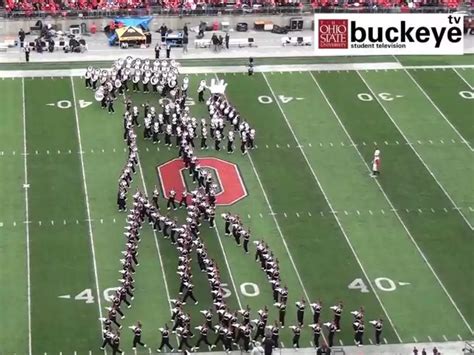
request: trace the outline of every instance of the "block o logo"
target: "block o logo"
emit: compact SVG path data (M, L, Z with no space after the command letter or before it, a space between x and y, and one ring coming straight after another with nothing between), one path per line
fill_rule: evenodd
M247 192L244 185L237 166L235 164L216 158L210 157L208 158L199 158L198 160L201 167L207 170L211 170L211 172L218 181L215 182L219 185L219 191L216 195L216 205L224 206L233 204L246 196ZM185 168L184 163L179 157L161 165L157 168L160 179L164 197L168 199L168 193L172 190L176 191L178 199L183 191L187 190L186 183L183 174L188 174L187 168Z
M318 19L318 44L319 49L348 49L348 20L338 19Z

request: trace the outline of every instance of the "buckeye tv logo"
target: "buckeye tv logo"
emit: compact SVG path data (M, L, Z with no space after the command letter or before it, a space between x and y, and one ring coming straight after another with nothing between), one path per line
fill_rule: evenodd
M318 19L318 40L318 49L348 49L348 34L349 30L348 25L348 19Z

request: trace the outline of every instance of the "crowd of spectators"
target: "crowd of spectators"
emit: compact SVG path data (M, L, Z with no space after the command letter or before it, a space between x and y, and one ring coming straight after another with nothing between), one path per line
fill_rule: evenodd
M425 6L434 6L457 7L461 0L308 0L213 0L0 0L0 3L7 13L14 12L23 12L28 16L38 11L56 14L61 14L71 10L76 11L92 11L96 10L103 11L138 10L143 10L149 13L154 8L173 10L189 11L204 10L211 8L249 9L274 8L280 7L301 8L305 5L310 5L313 9L328 7L346 7L377 8L398 7L410 9Z

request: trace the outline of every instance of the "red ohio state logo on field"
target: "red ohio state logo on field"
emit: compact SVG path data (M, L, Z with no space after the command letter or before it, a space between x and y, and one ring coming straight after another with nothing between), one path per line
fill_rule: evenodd
M220 186L220 191L216 196L216 205L231 205L248 195L239 172L238 168L235 164L216 158L210 157L208 158L198 158L201 169L212 170L214 177L219 180L215 182ZM198 186L197 183L189 189L187 189L185 180L183 174L189 174L188 169L184 166L184 162L180 159L176 158L158 167L157 169L161 182L164 197L168 199L169 191L174 190L177 194L178 202L182 192L186 190L191 190Z
M318 22L318 41L320 49L348 49L348 20L338 19L329 19L331 20L323 19L319 19Z

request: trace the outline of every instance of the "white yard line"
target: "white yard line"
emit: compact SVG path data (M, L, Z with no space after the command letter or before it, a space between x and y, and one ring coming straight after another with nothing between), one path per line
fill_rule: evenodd
M442 289L447 295L450 301L454 306L458 313L460 313L460 311L447 291L444 285L431 265L421 249L417 243L406 225L395 208L388 196L383 189L380 183L377 179L373 179L389 204L392 210L395 214L409 237L426 264L440 285ZM371 168L365 161L363 156L360 151L354 143L352 138L345 127L336 111L330 102L322 88L317 81L315 77L311 74L312 77L320 92L336 118L339 124L354 147L360 158L364 163L369 173L371 172ZM472 331L469 325L461 314L461 318L467 325L470 331Z
M469 142L465 139L457 129L450 121L447 117L441 110L434 102L424 89L422 87L411 74L407 69L404 69L405 72L410 78L413 82L429 101L431 104L438 112L441 116L466 145L471 151L474 151L474 149L470 146Z
M88 222L88 226L90 242L92 254L93 264L95 283L96 292L99 311L99 317L103 319L101 300L101 295L99 285L99 281L97 265L96 258L94 238L91 220L90 208L88 192L87 184L86 179L84 162L82 144L79 121L79 116L77 108L75 89L73 79L71 76L70 81L72 90L74 105L74 112L75 116L77 137L79 145L81 168L82 178L85 197L87 218ZM100 329L100 334L102 338L102 329L101 324L99 321Z
M237 287L236 286L232 272L227 257L224 247L222 243L221 236L216 224L215 223L214 230L216 231L219 243L220 246L223 254L227 269L228 269L229 275L232 285L234 289L235 295L237 299L237 301L241 310L243 309L242 303L239 296Z
M470 222L464 215L453 199L444 187L436 177L429 167L424 161L421 156L414 147L412 144L410 147L439 186L455 208L470 228L472 230L474 230L473 226ZM404 133L383 104L379 98L359 71L357 73L369 90L389 118L407 142L409 141Z
M460 74L456 68L452 68L453 71L459 76L462 81L466 83L467 86L472 90L474 90L474 86L473 86Z
M264 73L263 76L268 87L271 92L273 97L279 108L281 113L287 124L289 129L293 136L305 160L307 165L312 173L314 179L322 193L326 201L332 212L334 209L314 170L307 157L283 109L268 80ZM374 293L380 305L387 317L399 341L402 342L402 340L395 327L386 309L370 279L349 238L337 215L338 214L333 213L334 217L350 248L356 260L366 279Z
M26 221L29 221L29 207L28 190L29 186L28 181L27 154L26 115L25 92L25 88L24 79L22 79L22 110L23 130L23 134L24 178L25 205L25 217ZM30 266L30 246L29 223L25 223L26 227L26 250L27 258L26 256L27 268L27 299L28 321L28 354L32 355L32 346L31 323L31 282L30 273L31 275Z
M424 254L401 219L400 220L402 223L417 249L437 280L461 318L468 329L473 335L473 330L460 310L455 302L438 276L434 270ZM379 99L375 94L361 74L358 72L359 75L369 90L375 98L386 114L397 128L406 141L407 138ZM413 147L414 146L410 146L411 148L418 157L425 167L430 173L435 180L448 197L453 205L456 207L456 205L444 188L439 182L426 164L421 157ZM471 229L472 229L472 225L468 221L461 212L459 208L458 210L459 212Z

